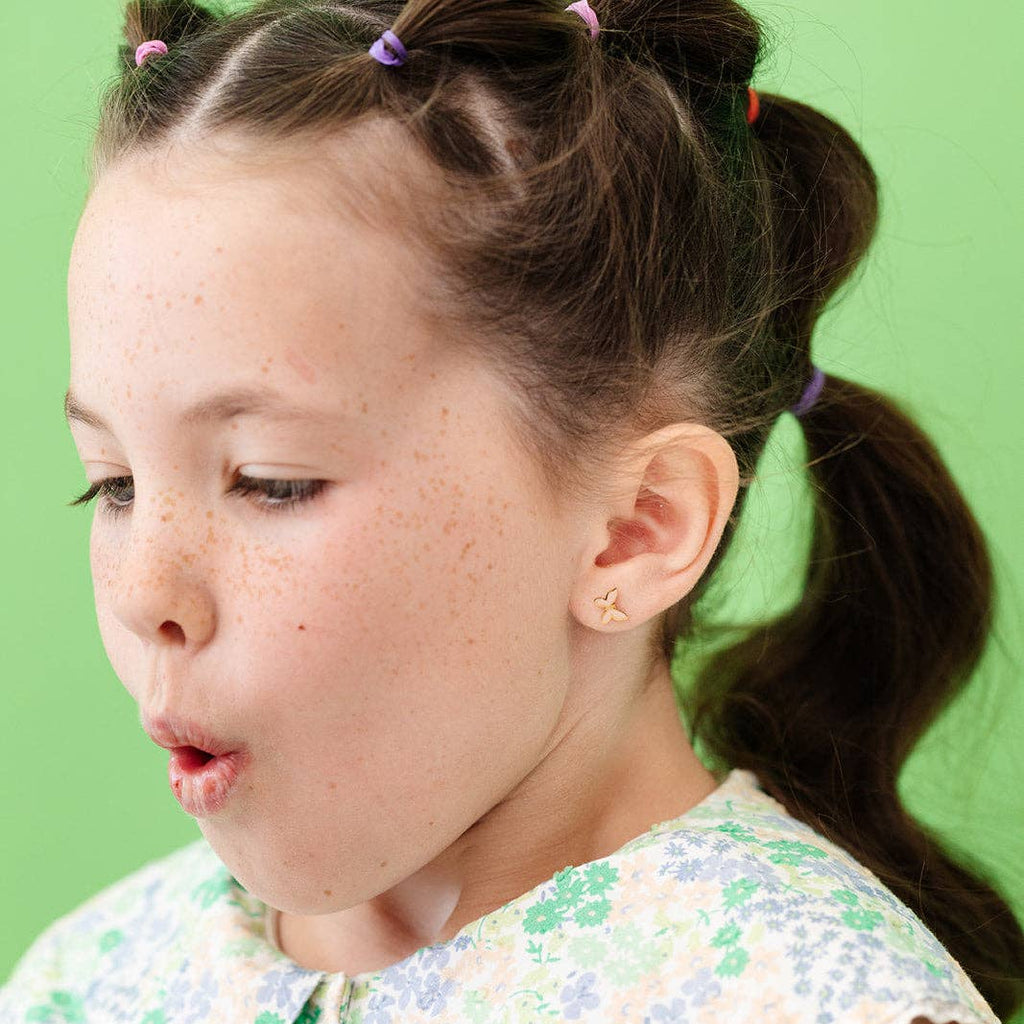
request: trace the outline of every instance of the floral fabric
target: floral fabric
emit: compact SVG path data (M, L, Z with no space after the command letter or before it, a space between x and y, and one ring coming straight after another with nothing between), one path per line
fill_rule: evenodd
M795 818L759 788L755 774L734 768L709 797L676 819L656 824L605 858L564 869L528 892L470 924L449 941L424 948L388 968L352 975L305 969L276 948L269 936L267 907L236 882L203 838L150 863L102 891L47 928L27 950L0 994L0 1022L59 1024L407 1024L532 1024L569 1021L585 1024L743 1024L749 1022L828 1024L909 1024L917 1016L963 1024L1000 1024L964 971L914 913L855 859Z

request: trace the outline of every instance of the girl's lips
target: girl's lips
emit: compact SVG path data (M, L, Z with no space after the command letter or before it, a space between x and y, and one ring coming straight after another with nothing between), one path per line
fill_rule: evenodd
M244 744L230 742L211 735L199 723L168 713L153 717L143 716L143 727L154 743L168 750L173 751L179 748L195 748L208 754L217 756L246 751Z
M248 765L250 758L245 752L235 752L214 756L190 746L172 749L168 770L168 776L171 788L186 813L194 817L205 817L215 814L223 808L240 777Z

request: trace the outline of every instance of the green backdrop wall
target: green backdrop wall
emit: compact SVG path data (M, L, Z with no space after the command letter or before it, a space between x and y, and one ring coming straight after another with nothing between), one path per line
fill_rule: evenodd
M907 400L946 457L992 544L999 591L996 636L969 689L925 737L900 781L909 809L987 866L1024 918L1024 694L1022 681L1024 541L1019 525L1024 479L1017 472L1024 449L1020 412L1024 374L1022 162L1017 51L1024 24L1018 4L931 5L925 17L916 5L805 0L798 5L758 3L750 7L768 22L778 45L753 84L801 98L843 122L865 148L882 181L882 221L877 241L855 283L822 321L815 342L816 360L826 371L853 378ZM166 756L141 732L135 706L107 663L96 625L88 560L89 510L64 506L87 485L61 412L68 375L65 279L68 253L84 200L86 152L100 88L113 72L122 11L114 0L52 0L0 9L0 78L6 158L0 164L3 228L0 282L4 318L1 384L5 468L0 481L3 553L0 875L5 921L0 933L0 978L43 927L125 873L200 836L197 825L178 808L166 781ZM760 613L793 600L809 509L797 421L783 415L772 439L741 535L716 587L731 614Z

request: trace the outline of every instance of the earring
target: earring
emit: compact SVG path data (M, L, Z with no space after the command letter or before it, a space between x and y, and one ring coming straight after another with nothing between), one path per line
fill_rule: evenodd
M602 615L601 624L605 624L613 620L619 621L628 619L628 615L615 607L615 603L617 599L618 592L618 588L614 588L606 594L604 598L595 598L594 603L604 610Z

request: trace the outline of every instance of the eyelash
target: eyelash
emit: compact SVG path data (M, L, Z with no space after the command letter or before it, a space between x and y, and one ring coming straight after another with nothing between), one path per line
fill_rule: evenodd
M322 480L276 480L248 477L241 474L229 493L249 494L258 493L271 497L269 493L280 487L289 489L289 495L284 501L259 501L253 502L261 512L273 514L298 511L302 504L312 501L324 490L327 482ZM110 500L111 485L118 484L124 486L132 480L131 476L107 478L95 483L84 493L68 504L74 506L90 503L98 494L106 498L99 506L101 513L112 519L121 518L130 506L126 504L118 504Z

